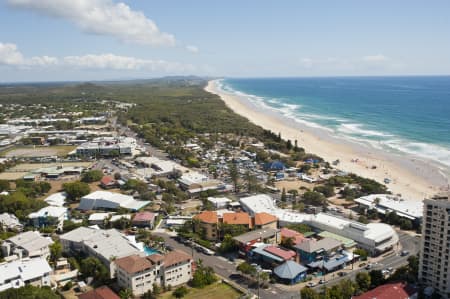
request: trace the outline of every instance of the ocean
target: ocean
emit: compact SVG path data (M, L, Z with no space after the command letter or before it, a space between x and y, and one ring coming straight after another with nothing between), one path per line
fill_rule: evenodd
M244 98L264 109L269 109L282 115L286 118L307 126L323 129L335 136L392 153L413 155L419 158L430 159L450 169L450 76L434 76L420 77L348 77L326 78L300 78L224 79L219 81L219 88Z

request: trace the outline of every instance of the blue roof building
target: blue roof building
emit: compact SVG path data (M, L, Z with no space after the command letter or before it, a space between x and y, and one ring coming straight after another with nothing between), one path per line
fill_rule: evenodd
M284 171L285 169L285 164L278 160L275 161L266 163L264 166L264 170L267 171Z
M280 280L289 284L294 284L299 282L305 279L307 274L307 268L293 261L290 260L278 266L274 269L274 273Z

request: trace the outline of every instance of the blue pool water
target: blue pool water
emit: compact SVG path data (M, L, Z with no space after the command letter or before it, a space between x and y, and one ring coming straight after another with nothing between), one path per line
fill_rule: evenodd
M147 246L144 246L144 251L146 255L147 256L152 255L160 252L158 252L158 251L154 249Z

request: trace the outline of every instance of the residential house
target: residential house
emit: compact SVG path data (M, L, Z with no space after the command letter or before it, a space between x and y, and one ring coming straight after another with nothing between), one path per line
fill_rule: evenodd
M30 213L28 216L32 225L37 228L52 226L56 226L57 230L62 231L63 229L63 224L65 220L68 220L68 209L64 207L48 206L43 208L36 212Z
M100 287L95 289L87 292L78 296L79 299L119 299L121 298L108 287L106 286L102 286Z
M134 211L136 211L144 207L150 203L150 201L144 201L136 200L131 196L118 193L111 192L105 191L96 191L82 197L79 205L78 209L87 211L88 210L102 209L107 210L114 210L120 208L120 207Z
M280 233L281 238L281 242L283 242L287 239L291 238L294 246L308 239L304 236L304 235L294 230L286 228L281 228Z
M297 251L301 263L305 265L320 259L326 258L327 256L331 256L338 251L342 247L342 243L334 239L330 238L325 238L318 241L314 239L309 239L296 245L295 247Z
M251 231L233 238L236 241L239 248L239 254L242 256L246 256L251 251L255 244L255 243L278 244L280 240L279 235L279 230L277 229L267 228L269 229L263 229Z
M5 263L0 264L0 291L4 291L11 288L19 288L29 284L38 287L47 286L51 286L50 274L52 270L45 258L39 257L41 258L25 259L20 259Z
M157 254L150 255L145 257L137 255L132 255L115 260L117 271L117 281L120 287L130 289L134 295L141 295L153 289L153 284L169 286L175 286L186 283L192 278L192 266L193 262L192 257L181 251L176 250L170 252L164 256Z
M105 176L101 179L100 184L103 189L108 189L115 188L117 186L117 182L116 181L113 177L109 176Z
M21 231L23 228L23 226L18 219L14 214L5 213L1 213L3 214L0 214L0 226L4 231L8 230L17 231Z
M291 260L296 260L296 252L291 250L285 249L274 245L266 244L258 244L252 251L251 249L250 255L252 260L258 263L262 263L268 266L272 267L280 264L286 261Z
M267 213L263 212L259 213L255 213L254 218L253 224L254 228L259 229L271 228L276 229L277 227L277 217Z
M217 240L218 236L218 217L217 212L213 211L204 211L194 216L194 228L196 232L201 232L205 239L210 240Z
M418 290L416 287L407 284L403 282L397 282L395 283L391 283L379 286L358 296L353 296L352 299L393 299L391 298L400 299L414 299L418 298Z
M147 211L143 212L140 212L136 213L132 221L132 226L141 227L147 227L151 229L153 229L154 228L155 214L151 212Z
M46 258L50 256L50 252L49 247L53 242L50 238L42 237L39 232L35 231L28 231L17 235L5 240L4 241L1 246L3 254L6 257L13 255L16 255L20 258L28 257L32 258L35 257L39 257Z

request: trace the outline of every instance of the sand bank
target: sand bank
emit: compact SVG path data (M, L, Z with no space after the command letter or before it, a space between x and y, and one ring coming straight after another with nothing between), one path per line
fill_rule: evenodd
M245 117L255 124L276 133L280 132L283 139L297 140L299 146L303 147L306 151L320 156L330 163L336 160L340 161L338 168L347 172L351 172L364 177L370 178L382 183L386 177L392 181L387 185L394 194L400 194L405 198L419 200L433 195L448 186L448 179L440 170L428 161L419 160L411 156L399 156L333 136L330 132L321 129L309 127L288 119L275 112L256 105L245 98L222 90L218 87L217 80L211 80L205 88L206 91L219 95L226 104L230 108L236 113Z

